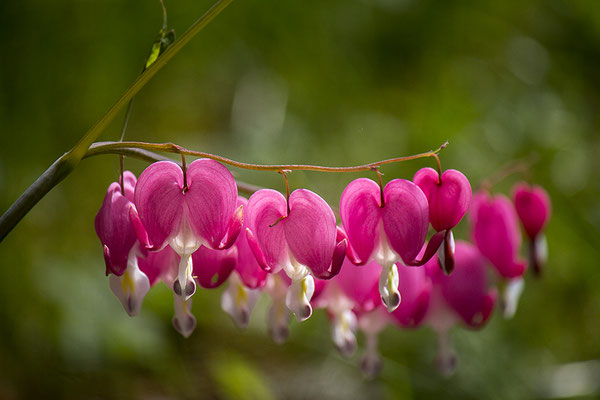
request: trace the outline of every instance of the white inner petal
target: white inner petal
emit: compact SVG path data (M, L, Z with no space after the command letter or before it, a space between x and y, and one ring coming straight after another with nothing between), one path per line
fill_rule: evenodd
M307 274L305 277L299 280L292 280L292 283L287 290L285 301L286 306L294 313L298 322L302 322L310 317L312 313L312 308L310 302L315 289L313 276Z
M399 276L396 264L394 264L382 268L379 281L379 290L383 304L388 308L388 312L392 312L400 305L401 297L398 289L399 281Z
M503 310L503 314L506 319L512 318L516 312L521 294L524 288L524 280L521 276L520 278L511 279L506 285L502 294L503 298L502 305Z
M139 269L137 261L137 246L134 246L128 256L127 267L123 275L119 276L111 274L109 277L109 285L112 291L119 300L126 312L131 316L137 315L141 309L143 300L150 287L149 278Z
M373 254L373 258L378 264L382 266L389 265L393 264L401 260L399 255L393 250L389 244L383 225L381 220L378 227L379 231L379 242L376 246L375 250Z
M235 270L231 275L228 281L228 285L221 298L221 308L230 315L239 328L244 328L248 325L251 312L260 295L260 289L248 289L242 282L238 274Z

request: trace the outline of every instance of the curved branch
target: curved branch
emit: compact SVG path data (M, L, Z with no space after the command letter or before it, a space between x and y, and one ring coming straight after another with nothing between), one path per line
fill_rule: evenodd
M383 160L361 165L353 166L335 167L299 164L266 165L246 163L237 161L227 158L209 153L190 150L172 143L156 143L137 142L130 141L128 142L106 142L94 143L86 153L86 157L99 154L112 153L116 153L120 150L125 149L138 149L156 152L157 151L188 155L199 157L208 158L239 168L251 170L268 171L273 171L278 172L284 170L302 170L322 172L352 172L369 171L383 165L422 158L433 157L437 158L437 154L447 146L448 141L441 145L438 149L414 155Z

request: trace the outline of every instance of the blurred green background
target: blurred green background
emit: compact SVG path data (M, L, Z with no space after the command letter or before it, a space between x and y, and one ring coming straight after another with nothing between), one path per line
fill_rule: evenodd
M379 344L386 364L379 378L365 381L357 367L359 356L344 361L332 348L326 316L320 311L302 325L292 322L288 343L275 346L266 332L266 298L260 301L247 331L239 331L219 306L221 289L196 293L193 309L199 324L191 339L182 339L171 326L172 296L164 284L150 291L140 316L129 319L108 287L100 244L92 223L108 186L118 176L117 156L102 156L84 160L77 170L40 202L0 245L0 398L128 399L215 398L221 399L456 398L474 399L593 398L600 397L600 205L599 201L600 2L580 0L462 1L396 0L263 1L238 0L206 28L141 91L134 104L127 140L166 141L248 162L350 165L429 150L449 139L449 147L441 155L443 167L461 169L475 187L515 159L535 160L528 177L547 188L553 201L553 217L547 231L550 259L542 280L528 278L518 312L512 320L504 320L498 311L482 332L455 329L452 336L460 359L456 375L446 380L435 370L436 339L428 328L405 332L388 327ZM0 2L0 144L0 208L2 212L101 116L136 76L163 21L158 1L25 0ZM347 182L365 174L328 174L295 172L289 176L292 187L307 187L319 193L335 207ZM181 33L212 4L210 0L166 0L170 27ZM233 170L239 180L282 190L279 174ZM384 167L385 179L410 178L419 167L433 165L429 159ZM99 139L118 140L123 116L119 116ZM511 176L493 189L507 194L520 176ZM139 174L147 164L127 158L126 167ZM468 237L464 220L456 236Z

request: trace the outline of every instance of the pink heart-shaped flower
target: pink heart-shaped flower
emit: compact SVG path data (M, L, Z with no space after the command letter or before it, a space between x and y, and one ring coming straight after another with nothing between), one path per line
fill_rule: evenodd
M452 169L444 171L442 175L441 182L438 172L431 168L421 168L415 175L413 180L422 190L427 198L429 205L429 216L432 227L437 231L452 229L459 223L469 208L472 196L471 186L467 178L459 171Z
M537 237L544 228L550 218L551 210L551 206L549 197L546 191L539 186L530 186L523 182L516 184L513 190L513 199L515 208L521 222L528 237L533 241Z

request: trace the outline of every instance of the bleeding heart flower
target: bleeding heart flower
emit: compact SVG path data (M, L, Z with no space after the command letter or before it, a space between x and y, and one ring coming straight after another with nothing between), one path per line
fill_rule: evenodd
M485 260L476 247L466 242L458 241L456 245L456 271L448 277L440 271L437 259L433 259L425 265L425 270L432 281L435 289L439 291L444 301L460 318L465 325L474 329L478 329L484 326L490 316L497 297L496 289L488 289L488 281L485 266Z
M259 265L267 271L275 273L283 269L293 282L286 295L286 306L295 313L298 322L307 319L312 313L310 301L314 291L314 281L311 274L320 279L330 279L338 273L343 262L346 249L346 239L338 238L334 214L330 207L320 196L306 189L295 190L289 197L289 214L285 197L277 191L264 189L258 191L251 196L245 211L246 228L248 243Z
M539 186L530 186L523 182L516 185L513 189L513 199L516 211L527 235L529 239L529 254L530 262L536 275L540 275L547 258L547 245L545 236L542 231L550 218L551 212L551 206L549 197L546 191Z
M236 210L237 189L233 176L223 165L208 159L199 159L191 163L187 169L184 183L184 174L181 168L173 162L165 161L152 164L142 173L136 186L134 199L139 216L139 224L145 227L148 237L144 238L137 235L141 243L154 250L159 250L168 245L181 257L177 276L173 288L176 294L181 295L185 302L195 291L195 285L192 278L193 262L190 255L203 246L213 249L225 249L230 247L238 236L242 223L241 207ZM132 221L137 220L132 215Z
M454 272L449 276L442 273L437 259L430 260L424 267L433 284L432 300L427 319L429 323L439 336L439 350L437 362L439 369L446 375L450 375L456 367L456 356L450 345L448 334L452 326L459 322L473 329L480 329L486 324L493 310L497 295L496 290L488 287L487 277L484 258L474 246L466 242L458 241L456 245L456 263Z
M515 211L510 201L503 194L492 197L483 190L475 195L470 215L474 242L481 253L490 261L501 276L508 279L521 277L526 269L526 265L518 256L521 240L521 236Z
M215 250L202 246L197 251L192 254L191 259L193 266L193 275L200 286L207 289L211 289L221 286L230 276L236 266L238 255L238 250L234 247L224 250Z
M143 299L150 287L149 278L138 268L138 257L144 254L137 241L136 233L130 221L130 212L135 209L132 202L136 178L130 171L124 172L123 195L120 183L114 182L110 185L101 207L95 219L95 228L103 247L107 275L111 274L109 280L110 288L130 316L137 315L140 311Z
M356 313L370 311L380 304L378 289L380 266L374 262L358 267L346 259L338 275L333 279L326 281L319 281L323 287L317 295L317 290L311 302L314 307L323 308L327 310L332 330L332 339L337 349L343 356L350 357L354 352L357 346L356 333L358 326Z
M467 178L459 171L452 169L444 171L441 177L438 172L431 168L423 168L416 172L413 180L423 191L429 203L429 216L432 227L438 232L443 230L447 231L443 246L439 250L439 255L442 267L447 274L451 273L454 265L454 239L451 229L457 225L463 217L469 208L472 196L472 192L470 184Z
M178 268L180 257L170 247L166 247L158 252L148 252L145 258L139 257L138 261L140 268L148 277L150 281L150 285L153 286L160 281L163 281L169 288L173 288L173 283L177 278ZM194 316L191 312L191 299L184 301L174 292L174 315L172 321L174 328L183 336L187 338L191 335L196 326L196 320Z
M243 228L236 241L233 248L237 248L237 257L234 270L229 278L228 285L221 298L221 307L231 316L238 327L244 328L248 325L251 312L260 295L261 289L265 286L268 274L259 265L250 248L247 240L245 228L248 226L244 223ZM237 206L247 206L247 199L238 196Z
M444 171L440 180L438 172L431 168L421 168L415 175L413 180L415 184L421 188L428 200L429 206L429 216L432 227L437 231L447 230L451 229L457 225L463 217L469 208L472 196L471 186L467 178L459 171L452 169Z
M429 307L432 289L432 284L430 279L426 273L425 267L408 267L399 263L397 264L399 279L399 284L398 289L402 299L400 305L391 314L399 325L405 328L415 328L420 325L427 313ZM430 259L429 263L433 262Z
M373 259L383 267L379 287L382 300L391 313L400 303L400 296L398 290L398 272L395 263L401 261L406 265L421 265L434 255L443 240L445 232L440 232L432 237L421 259L416 259L424 245L429 225L429 207L426 196L418 186L408 180L398 179L390 181L385 187L382 194L378 185L370 179L360 178L350 183L343 192L340 203L340 211L342 222L350 244L348 254L352 262L359 265L364 264Z
M177 275L177 269L180 257L169 247L167 247L162 250L157 252L146 252L146 257L138 257L138 264L140 269L148 278L151 287L161 281L171 288Z

